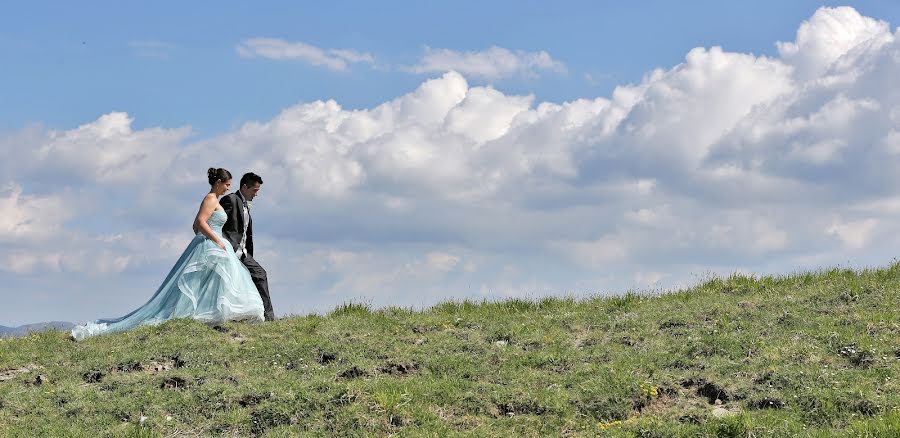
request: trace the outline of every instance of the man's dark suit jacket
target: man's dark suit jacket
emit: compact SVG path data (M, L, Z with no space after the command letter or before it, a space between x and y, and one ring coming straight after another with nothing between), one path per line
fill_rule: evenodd
M228 218L223 227L223 236L230 241L236 251L242 239L244 229L243 208L243 202L239 194L237 192L225 195L219 200ZM252 217L251 216L247 229L246 248L246 252L249 256L253 257L253 242Z

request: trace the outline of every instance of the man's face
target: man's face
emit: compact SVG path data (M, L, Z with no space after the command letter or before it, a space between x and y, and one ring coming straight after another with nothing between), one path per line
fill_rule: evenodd
M244 185L241 190L244 197L247 201L252 201L257 195L262 185L258 183L254 183L250 186Z

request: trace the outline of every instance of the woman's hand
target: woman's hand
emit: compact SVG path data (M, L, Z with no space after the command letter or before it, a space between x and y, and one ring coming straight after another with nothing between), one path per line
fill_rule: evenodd
M220 241L216 241L215 243L220 249L225 250L225 246L224 242Z

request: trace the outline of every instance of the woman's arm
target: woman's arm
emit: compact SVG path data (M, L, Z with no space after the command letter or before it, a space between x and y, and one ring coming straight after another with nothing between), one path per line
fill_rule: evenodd
M204 198L196 217L193 226L194 229L199 231L218 246L222 249L225 249L225 245L212 230L208 224L207 221L215 209L217 204L216 196L211 193Z

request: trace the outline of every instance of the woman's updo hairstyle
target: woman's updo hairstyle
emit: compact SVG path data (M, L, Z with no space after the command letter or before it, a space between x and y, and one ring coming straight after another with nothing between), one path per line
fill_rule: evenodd
M233 178L231 174L227 169L222 168L208 168L208 180L210 185L214 185L217 181L227 181Z

